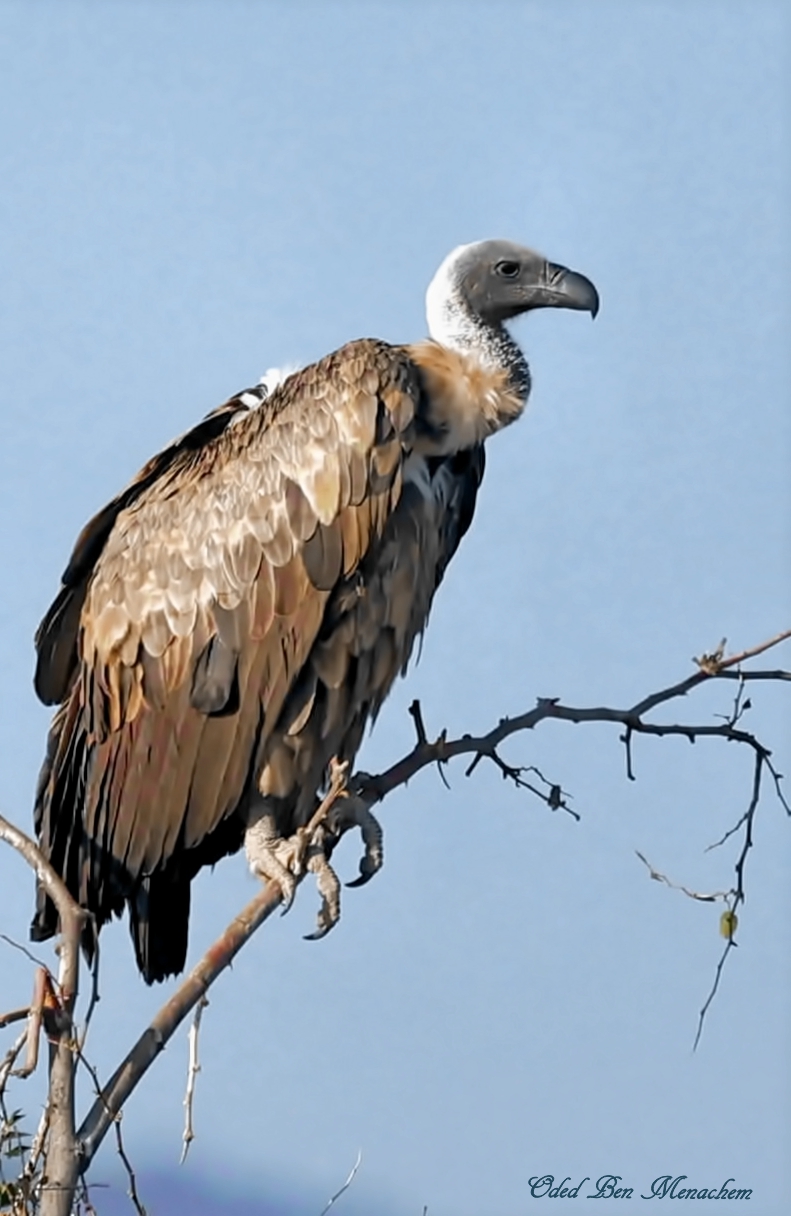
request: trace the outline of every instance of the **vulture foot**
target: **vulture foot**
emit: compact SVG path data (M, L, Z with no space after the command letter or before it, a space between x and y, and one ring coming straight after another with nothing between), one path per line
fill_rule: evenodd
M323 900L317 919L317 929L305 940L320 940L333 928L340 918L340 883L327 858L327 854L347 830L358 826L363 838L364 852L359 864L359 877L346 885L353 887L363 886L383 865L383 834L381 826L362 797L347 793L338 799L328 812L324 823L319 826L312 840L306 867L316 875L318 888Z
M320 940L333 928L340 918L340 883L329 861L332 851L342 835L354 826L360 829L363 843L363 855L360 861L358 877L347 885L351 887L363 886L376 874L383 864L383 831L363 797L344 791L329 808L318 823L298 828L288 839L278 835L275 815L265 810L248 828L245 834L245 851L251 871L264 881L275 880L280 887L282 895L282 915L289 911L295 896L297 879L307 870L315 875L322 903L317 917L317 928L305 940Z
M281 915L285 915L292 906L296 891L295 877L301 876L305 869L305 859L309 844L306 830L301 828L290 838L279 837L274 826L274 819L269 815L265 814L248 828L245 837L245 851L251 871L264 881L275 880L281 888L283 906Z

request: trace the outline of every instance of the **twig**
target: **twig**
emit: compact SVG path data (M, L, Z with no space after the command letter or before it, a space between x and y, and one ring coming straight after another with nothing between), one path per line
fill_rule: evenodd
M749 648L727 658L723 658L726 639L722 639L719 647L711 654L705 654L693 660L705 675L716 675L727 669L740 664L746 660L756 656L777 645L791 637L791 628L779 633L770 639L754 647Z
M756 742L752 789L750 801L746 810L737 823L708 849L719 847L742 827L745 827L744 842L735 866L736 886L732 891L709 894L698 893L672 882L653 868L644 856L637 850L637 855L648 868L652 879L663 882L670 887L681 891L693 899L709 902L722 899L728 904L728 912L722 915L730 917L729 923L728 942L716 967L714 980L708 996L700 1012L693 1047L693 1053L699 1044L706 1016L717 992L726 960L732 948L737 945L732 936L736 926L736 910L745 899L744 882L744 872L747 856L752 845L752 833L754 818L760 800L761 782L764 765L769 763L767 750Z
M21 1052L27 1041L27 1030L23 1030L12 1046L8 1050L0 1063L0 1097L2 1097L8 1078L11 1074L16 1060Z
M303 830L305 841L311 841L317 829L324 821L335 802L347 791L349 762L340 762L333 758L330 765L330 786L326 794L320 802L313 815Z
M627 725L626 732L619 738L624 745L626 762L626 774L628 780L634 782L636 778L634 773L632 755L632 739L633 729L631 725Z
M61 963L67 982L61 986L64 1003L71 1006L77 990L79 939L86 914L72 897L65 884L32 840L13 824L0 815L0 840L4 840L20 853L34 871L37 879L57 908L61 924ZM18 944L6 938L13 946Z
M325 1216L336 1201L349 1187L353 1181L359 1169L362 1158L362 1151L359 1149L356 1161L351 1171L346 1180L339 1190L332 1196L322 1211L321 1216Z
M27 1018L30 1011L29 1007L22 1007L8 1012L4 1014L0 1015L0 1030L9 1025Z
M123 1112L119 1111L114 1119L114 1125L117 1151L127 1172L129 1187L128 1193L134 1207L139 1216L147 1216L146 1209L140 1200L137 1190L135 1172L125 1151L121 1129L121 1123Z
M672 889L680 891L690 898L702 902L715 902L721 900L727 900L733 897L735 892L723 892L703 893L692 890L680 884L675 883L662 873L657 871L639 850L634 850L637 856L649 870L650 878L666 885Z
M47 964L40 958L33 953L28 947L21 943L16 941L5 933L0 933L0 939L26 956L30 962L34 963L38 967L46 968Z
M80 1051L84 1048L93 1014L100 999L99 985L100 946L98 932L93 932L93 957L91 969L91 993L79 1041Z
M408 711L414 722L417 738L418 747L427 743L427 736L423 719L421 705L419 700L415 699L409 707Z
M707 998L699 1014L698 1024L692 1050L696 1051L701 1037L705 1018L717 992L725 963L730 951L737 945L731 936L728 940L722 955L716 967L714 982Z
M194 1017L188 1033L188 1041L189 1059L187 1085L183 1104L185 1108L185 1126L183 1136L183 1146L179 1164L184 1164L192 1141L195 1137L193 1126L193 1105L196 1081L200 1068L198 1048L199 1044L199 1032L204 1008L208 1006L208 1000L204 995L199 1001L195 1009Z

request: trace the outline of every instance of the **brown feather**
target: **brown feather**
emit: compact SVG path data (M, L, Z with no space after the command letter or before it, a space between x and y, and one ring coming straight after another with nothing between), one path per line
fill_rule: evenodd
M328 591L334 587L340 576L343 560L343 544L341 526L337 520L328 525L319 524L311 538L305 544L302 551L302 560L308 577L315 588Z
M370 714L380 706L399 667L406 662L438 581L434 567L416 584L423 551L439 554L434 505L409 485L404 472L431 370L418 369L406 351L365 339L292 376L257 408L245 411L237 399L148 464L129 488L93 520L79 540L71 566L74 583L64 588L40 628L37 689L68 701L68 712L57 714L36 809L43 845L100 923L129 902L139 964L149 982L183 966L190 877L242 842L248 803L256 787L282 799L278 822L287 833L309 815L333 753L353 757ZM52 932L52 913L41 901L35 931ZM171 890L175 921L164 926ZM390 593L405 601L394 613Z

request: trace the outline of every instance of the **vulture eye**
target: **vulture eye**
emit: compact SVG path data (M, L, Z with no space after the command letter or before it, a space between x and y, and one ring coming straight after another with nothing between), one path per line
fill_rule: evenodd
M520 269L520 264L516 261L508 260L504 260L497 263L495 267L496 272L501 276L512 280L518 276Z

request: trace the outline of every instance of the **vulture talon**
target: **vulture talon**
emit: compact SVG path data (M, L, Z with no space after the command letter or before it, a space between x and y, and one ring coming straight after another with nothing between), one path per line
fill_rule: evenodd
M359 873L357 878L345 884L349 888L363 887L383 866L383 832L379 822L370 810L365 800L358 795L352 795L344 800L345 821L347 825L359 827L362 836L364 852L359 864Z
M317 917L317 928L313 933L305 936L305 940L322 940L340 920L340 884L337 876L327 860L321 845L314 845L307 863L308 870L315 874L318 888L322 901Z
M359 874L357 878L344 884L348 888L358 888L366 885L375 874L380 870L382 865L381 856L377 863L366 853L361 860L359 864Z
M320 925L313 933L303 935L303 940L308 941L318 941L324 938L334 926L330 924Z
M349 889L354 889L359 888L367 884L367 883L373 875L371 874L364 875L362 872L356 879L348 881L343 885Z

